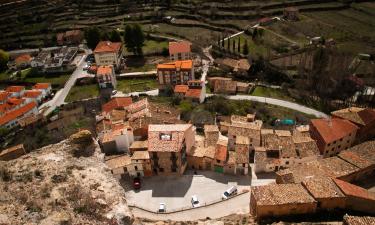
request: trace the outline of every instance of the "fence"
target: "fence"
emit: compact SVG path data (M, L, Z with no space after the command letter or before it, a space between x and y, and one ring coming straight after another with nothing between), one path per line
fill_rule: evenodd
M217 199L209 202L205 202L205 203L201 205L196 207L188 206L177 208L170 210L166 209L166 211L164 212L159 212L158 210L142 207L134 203L128 203L128 206L132 208L137 208L151 213L158 214L170 214L185 211L200 208L205 207L219 203L225 201L227 201L233 198L240 196L249 192L249 190L244 190L240 193L238 193L238 194L228 198L229 199ZM166 208L168 207L167 205Z

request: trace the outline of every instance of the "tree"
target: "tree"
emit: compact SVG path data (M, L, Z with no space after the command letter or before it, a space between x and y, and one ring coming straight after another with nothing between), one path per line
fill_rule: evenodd
M122 42L121 36L119 32L116 30L112 30L109 35L109 40L112 42Z
M228 38L227 41L227 50L230 51L230 38Z
M236 49L236 47L235 49L236 43L235 38L232 43L232 49L234 53Z
M239 36L238 41L237 52L240 53L241 53L241 39Z
M101 34L98 28L96 27L89 27L85 32L85 38L87 42L87 46L92 49L94 49L96 47L100 40L101 36Z
M135 52L135 43L133 41L133 30L131 25L127 24L125 27L124 38L125 45L127 49L128 52Z
M258 33L258 29L256 28L255 27L252 33L252 38L254 41L257 37Z
M225 35L222 36L221 45L223 49L225 46Z
M244 55L248 55L249 54L248 43L247 39L246 38L245 43L243 47L243 53Z
M5 51L1 49L0 50L0 72L6 70L8 61L9 61L9 54Z
M218 36L218 42L217 43L220 48L221 35L220 33Z
M142 49L144 45L145 37L142 29L140 25L139 24L135 24L134 26L133 24L133 32L136 54L141 55L143 54L143 50Z

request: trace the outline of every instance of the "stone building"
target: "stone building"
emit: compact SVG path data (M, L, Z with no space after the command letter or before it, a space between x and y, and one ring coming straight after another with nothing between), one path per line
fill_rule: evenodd
M95 61L98 66L106 66L111 65L115 67L117 69L119 68L121 63L121 59L123 58L123 47L121 42L100 41L102 42L99 42L94 51Z
M250 142L248 137L240 136L239 135L236 139L235 148L235 174L243 175L247 175L249 171L249 165L250 159L249 161L250 151Z
M148 150L150 153L152 169L154 174L183 174L187 166L187 152L190 152L193 147L195 143L195 130L192 124L164 124L162 125L149 125L148 132Z
M166 87L184 84L188 84L188 81L195 80L194 73L194 68L193 61L191 60L186 60L182 61L176 61L168 63L158 64L157 67L157 74L159 85L159 89L164 90Z
M266 217L274 217L287 216L299 214L304 214L315 213L317 206L317 202L306 190L301 184L269 184L271 185L259 186L255 186L251 188L250 211L251 215L259 219Z
M151 164L149 152L147 151L135 151L131 157L131 164L128 165L127 168L128 171L130 176L135 177L151 176L152 174Z

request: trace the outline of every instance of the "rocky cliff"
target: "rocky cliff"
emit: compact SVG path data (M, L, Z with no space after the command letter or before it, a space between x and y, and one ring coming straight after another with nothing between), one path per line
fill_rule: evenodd
M88 131L82 131L70 138L57 144L48 146L30 153L12 161L0 162L0 224L40 224L44 225L65 224L132 224L134 219L126 203L124 190L113 177L103 161L103 157L96 142L92 140L91 135Z

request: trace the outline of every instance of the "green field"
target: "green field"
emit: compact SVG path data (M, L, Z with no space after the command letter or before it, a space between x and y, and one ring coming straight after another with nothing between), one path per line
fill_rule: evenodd
M116 89L125 93L141 91L146 91L158 88L158 84L156 80L156 79L149 78L147 79L126 79L118 80L117 83L117 87Z
M293 99L285 94L282 90L269 88L265 87L258 86L252 91L251 95L256 96L273 98L290 101L293 101Z
M72 87L66 99L66 102L70 102L77 101L84 99L91 98L99 96L99 88L97 84L91 84L93 85L76 86Z

